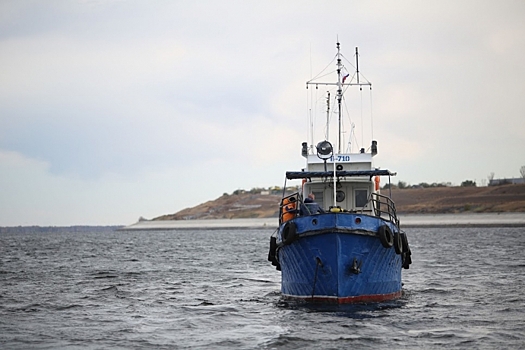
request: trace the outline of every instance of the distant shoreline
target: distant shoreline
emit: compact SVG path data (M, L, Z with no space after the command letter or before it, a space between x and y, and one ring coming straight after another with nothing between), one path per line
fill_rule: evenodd
M468 214L415 214L399 215L402 228L465 227L525 227L525 213L470 213ZM121 231L154 230L215 229L276 229L278 226L277 218L254 219L220 219L198 220L167 220L143 221L117 229Z
M5 233L29 233L36 232L40 233L55 232L81 233L88 232L110 232L118 230L126 226L123 225L80 225L58 226L48 226L32 225L24 226L18 225L20 226L0 226L0 234Z
M525 213L525 184L511 184L498 186L478 187L471 186L465 187L446 187L394 188L390 191L384 190L390 194L395 203L397 213L402 217L402 213L413 215L436 214ZM279 214L279 205L283 194L269 193L253 190L248 192L244 191L237 191L230 195L224 194L217 199L208 201L191 208L187 208L173 214L167 214L153 218L151 221L194 220L276 218Z
M65 232L74 233L95 232L130 231L137 231L144 230L148 231L161 230L234 229L276 229L278 225L277 218L251 218L247 219L212 219L190 220L163 220L142 221L129 225L91 225L51 226L40 226L36 225L26 226L0 226L0 234L11 233L24 233L37 232L41 233L52 232ZM451 214L399 214L401 228L430 228L453 227L525 227L525 213L473 213Z

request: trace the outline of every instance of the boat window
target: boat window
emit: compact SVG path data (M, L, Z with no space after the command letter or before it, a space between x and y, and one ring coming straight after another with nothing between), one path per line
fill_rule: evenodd
M346 196L345 197L345 192L340 190L336 192L336 200L337 202L341 202L344 201Z
M320 206L319 207L324 209L324 195L323 197L324 192L322 191L312 191L313 195L314 193L316 203Z
M365 189L357 189L354 191L355 197L355 206L358 207L363 207L367 204L368 200L368 191Z

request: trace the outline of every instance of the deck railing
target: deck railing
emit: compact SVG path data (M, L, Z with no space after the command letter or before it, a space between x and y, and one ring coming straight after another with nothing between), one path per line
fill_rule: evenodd
M388 197L377 193L371 193L370 197L367 204L363 209L362 212L366 209L372 209L375 215L391 222L398 226L399 226L399 221L396 210L394 202Z
M389 221L398 226L399 226L399 221L394 202L389 197L376 193L371 193L367 203L361 210L361 214L367 213L369 216L371 214ZM298 192L282 197L279 208L279 225L298 216L301 206L304 205L302 197ZM356 213L356 211L351 211L343 210L340 212L351 212Z

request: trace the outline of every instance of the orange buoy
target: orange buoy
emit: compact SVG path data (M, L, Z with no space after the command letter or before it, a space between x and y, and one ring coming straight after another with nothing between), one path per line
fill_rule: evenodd
M294 218L296 213L296 202L294 197L289 197L291 198L287 198L283 199L282 206L282 222L285 222L290 220Z

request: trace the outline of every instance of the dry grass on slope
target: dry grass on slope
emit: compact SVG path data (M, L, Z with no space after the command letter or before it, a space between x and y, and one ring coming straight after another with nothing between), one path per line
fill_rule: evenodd
M455 213L468 211L477 212L525 212L525 185L503 185L505 186L481 187L447 187L425 188L396 189L392 190L392 197L399 213Z

